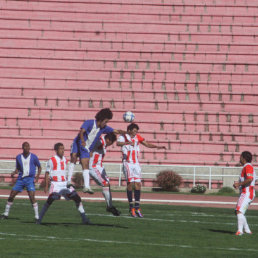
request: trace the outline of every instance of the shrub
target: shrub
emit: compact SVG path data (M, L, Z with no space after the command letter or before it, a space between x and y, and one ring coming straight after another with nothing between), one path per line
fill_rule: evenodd
M206 189L206 187L207 186L198 184L196 185L193 187L192 186L191 193L205 193Z
M169 191L179 191L178 187L179 187L183 180L181 176L174 172L170 170L164 170L166 171L161 171L157 176L157 182L158 186L162 188L162 190Z
M235 191L233 188L229 187L223 187L217 192L220 194L226 194L224 193L228 194L232 194L236 192Z
M83 176L81 172L78 172L73 175L73 180L72 180L74 184L75 188L82 188L84 183Z

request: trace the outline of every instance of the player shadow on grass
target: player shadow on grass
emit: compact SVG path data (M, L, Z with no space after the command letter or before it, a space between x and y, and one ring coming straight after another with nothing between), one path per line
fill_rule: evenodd
M232 231L222 230L208 229L209 231L217 233L230 234L231 235L235 233L235 232Z
M43 223L45 222L41 223L40 225L45 226L58 226L58 225L67 227L70 226L93 226L104 227L108 227L119 228L128 229L128 227L118 225L110 224L93 223L88 225L86 225L78 223L74 223L66 222L62 223L48 222ZM24 223L31 224L35 224L35 222L29 221L25 221L27 222L22 222Z

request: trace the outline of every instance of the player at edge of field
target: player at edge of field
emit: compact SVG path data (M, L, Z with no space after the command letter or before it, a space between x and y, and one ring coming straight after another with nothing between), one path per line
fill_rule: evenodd
M234 182L233 187L240 190L240 196L237 203L236 207L235 212L237 216L238 225L238 229L235 235L239 236L243 235L244 232L248 234L252 234L252 233L247 222L245 215L245 213L252 201L254 200L255 196L255 188L254 190L255 185L256 175L253 167L251 163L252 161L252 154L248 151L244 151L243 153L242 151L240 158L240 162L243 167L242 171L240 175L239 180L238 182Z
M109 179L107 175L104 167L102 163L105 155L106 153L106 149L107 147L112 145L117 139L116 135L113 133L109 133L104 136L101 136L99 140L92 151L92 155L90 159L90 175L98 185L102 186L102 193L105 199L107 207L106 210L111 213L115 216L118 216L122 213L116 209L112 204L112 195L111 195Z
M125 132L121 130L116 130L106 125L113 117L112 111L108 108L104 108L97 113L95 117L96 120L86 120L81 126L79 134L75 138L72 145L71 150L71 158L69 168L68 177L68 181L70 184L71 179L78 156L80 160L83 171L84 185L83 192L92 194L94 193L90 186L89 167L89 161L91 153L96 143L100 139L101 134L105 134L113 132L116 134L124 134Z
M143 217L142 210L141 212L140 206L141 184L141 168L139 164L139 160L138 159L140 151L139 144L141 144L149 148L166 149L166 146L158 146L148 142L142 137L138 133L139 127L136 123L131 123L127 128L127 133L124 135L122 135L118 138L117 145L122 147L123 163L123 170L127 183L127 196L129 204L129 211L132 217ZM134 189L134 195L135 203L133 203L133 187Z
M34 210L36 222L39 218L38 209L38 205L35 198L35 186L34 179L37 183L41 172L41 166L38 157L34 154L30 152L30 145L27 141L22 144L23 153L16 156L16 170L11 173L11 177L18 173L18 177L15 185L12 189L7 202L4 213L1 215L1 219L7 219L9 215L10 209L17 194L22 192L25 187L29 197ZM36 176L36 167L38 171Z
M37 224L41 224L42 219L50 206L55 200L60 200L62 195L66 200L72 200L74 201L79 212L81 216L83 224L91 224L88 218L85 213L82 202L80 197L73 187L67 185L67 161L64 155L64 145L61 143L55 143L54 148L56 155L49 159L46 166L45 179L45 193L47 193L49 189L49 195L46 202L41 210ZM49 182L51 180L50 189L49 187Z

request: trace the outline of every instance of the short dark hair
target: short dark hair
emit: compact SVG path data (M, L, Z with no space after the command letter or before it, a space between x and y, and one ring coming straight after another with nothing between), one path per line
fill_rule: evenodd
M108 139L113 143L117 140L117 136L112 132L107 134L106 134L104 138L107 139Z
M252 161L252 155L249 151L245 151L241 153L241 155L245 160L247 163L251 163Z
M27 142L23 142L22 145L22 150L27 143L30 147L30 144Z
M132 122L129 126L128 124L127 131L131 131L131 130L135 129L139 130L139 126L137 124L133 123Z
M59 142L54 145L54 150L57 151L58 151L59 147L64 146L63 143Z
M97 113L95 117L97 121L102 121L106 119L111 119L113 118L113 114L111 110L109 108L106 108L102 109Z

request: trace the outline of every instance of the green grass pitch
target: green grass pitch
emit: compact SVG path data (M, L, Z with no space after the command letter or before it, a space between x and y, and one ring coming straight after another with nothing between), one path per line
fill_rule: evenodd
M145 218L131 218L128 214L128 207L126 203L114 203L122 212L122 216L115 217L106 212L104 203L84 203L87 213L94 225L87 226L80 224L81 220L73 202L55 201L46 214L41 225L34 224L34 215L28 200L15 200L8 219L0 221L0 257L118 257L237 257L258 257L258 249L257 245L258 233L257 211L247 211L247 218L253 235L245 235L238 237L234 235L236 228L236 219L232 209L188 207L184 206L156 205L144 204L142 207ZM6 200L1 200L0 209L4 210ZM39 202L41 208L44 202Z

